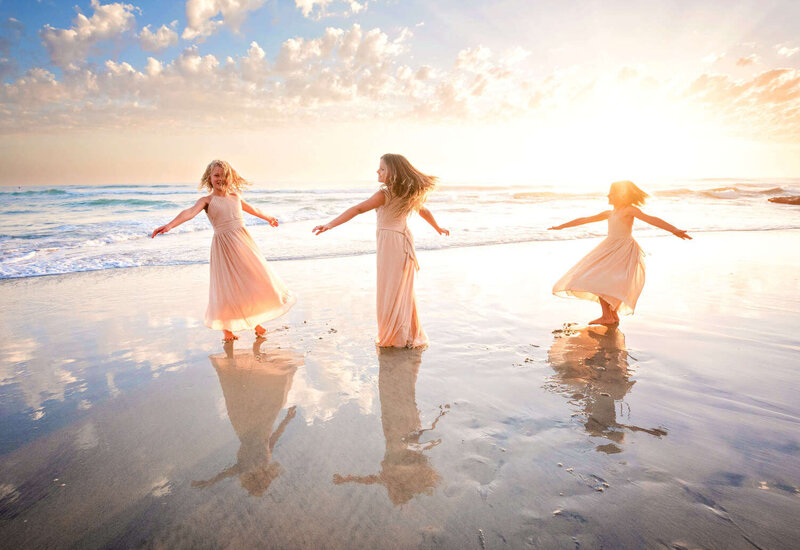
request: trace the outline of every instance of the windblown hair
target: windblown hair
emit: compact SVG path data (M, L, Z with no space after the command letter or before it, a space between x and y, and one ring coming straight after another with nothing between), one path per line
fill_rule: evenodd
M402 154L384 154L381 158L387 167L386 187L392 197L397 199L395 208L398 215L408 213L414 210L418 211L422 207L428 196L436 187L437 177L424 174L415 168Z
M646 199L650 196L632 182L627 180L613 182L611 185L610 192L618 191L618 195L621 199L622 203L618 206L640 206L644 205Z
M213 187L211 183L211 174L215 167L222 167L227 187L227 190L239 193L243 191L250 183L238 174L227 161L215 159L207 166L201 178L199 189L206 189L213 192Z

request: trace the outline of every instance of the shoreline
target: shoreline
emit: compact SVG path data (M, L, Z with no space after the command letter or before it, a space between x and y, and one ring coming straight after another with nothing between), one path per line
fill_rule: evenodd
M419 252L430 252L487 247L523 245L538 243L554 243L595 241L599 242L606 237L598 235L591 235L582 237L556 239L540 239L536 238L513 241L490 241L478 243L460 243L452 245L432 246L421 246L414 249ZM108 267L75 271L8 277L0 277L0 282L34 278L66 276L74 274L133 269L162 268L208 265L208 260L202 261L189 261L182 263ZM264 257L269 262L281 262L308 261L367 256L375 256L375 250L371 250L293 257ZM791 227L754 229L749 228L739 229L714 229L691 231L690 235L711 235L721 233L738 233L787 232L800 231L800 225ZM652 234L633 237L638 241L665 238L671 239L675 237L668 234ZM251 230L255 227L265 227L261 224L246 227Z

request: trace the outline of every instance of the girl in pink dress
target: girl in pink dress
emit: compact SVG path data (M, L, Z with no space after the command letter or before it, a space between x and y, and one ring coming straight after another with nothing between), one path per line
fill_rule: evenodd
M377 208L377 310L378 330L377 345L383 347L423 347L429 342L419 320L414 289L415 272L420 269L415 253L413 236L407 226L407 219L410 213L415 210L441 235L449 235L449 231L439 226L430 210L423 206L428 194L434 189L437 178L422 173L412 166L404 156L397 154L386 154L381 157L377 172L379 183L384 185L367 200L350 208L329 223L315 227L312 231L318 235L350 220L357 215Z
M193 218L204 209L214 229L211 248L209 301L205 317L205 325L210 328L223 331L225 342L239 339L232 332L254 327L257 337L263 337L267 330L260 324L285 314L294 304L297 298L269 267L262 253L243 224L243 211L265 220L274 228L279 224L277 219L267 215L242 200L239 194L249 183L239 175L226 161L214 160L207 167L201 179L200 189L209 189L212 193L201 198L191 207L178 214L171 222L154 230L151 237L164 233Z
M608 325L620 322L618 313L632 314L645 281L644 253L632 236L632 227L635 218L672 233L682 239L691 239L687 232L676 228L660 218L647 215L637 207L643 205L648 195L629 180L612 183L608 196L608 203L613 206L613 210L604 211L594 216L579 218L547 229L558 230L608 219L608 237L567 272L553 287L553 293L558 296L579 298L599 302L602 309L602 316L588 323Z

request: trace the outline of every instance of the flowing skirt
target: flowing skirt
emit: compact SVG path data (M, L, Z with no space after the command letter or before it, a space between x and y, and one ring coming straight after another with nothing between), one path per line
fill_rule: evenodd
M558 296L579 298L599 302L600 297L610 304L611 308L624 315L633 313L645 281L644 253L632 237L607 238L569 270L553 287L553 293Z
M410 348L426 346L428 338L421 326L418 316L414 285L415 274L418 268L412 240L410 233L384 229L377 232L377 312L378 330L377 345L383 347L406 347Z
M296 296L290 291L268 265L256 243L245 228L242 227L228 231L215 233L211 244L209 301L205 316L205 325L211 329L236 331L249 328L278 317L287 312L296 303Z

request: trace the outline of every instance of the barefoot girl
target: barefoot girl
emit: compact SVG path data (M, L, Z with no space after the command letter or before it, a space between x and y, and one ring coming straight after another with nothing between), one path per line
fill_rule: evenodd
M687 232L676 228L660 218L644 214L637 206L643 205L648 195L630 181L620 181L612 183L607 200L614 208L591 217L579 218L548 229L558 230L608 219L608 237L566 273L553 287L553 294L564 297L570 296L600 302L602 315L588 324L609 324L619 323L618 313L632 314L645 281L644 253L631 235L634 217L671 233L682 239L691 239Z
M414 209L441 235L449 235L449 231L440 227L436 222L432 213L423 205L429 193L434 189L437 178L422 173L412 166L404 156L397 154L386 154L381 157L378 172L378 181L384 185L367 200L350 208L329 223L314 227L313 232L318 235L350 220L357 215L377 208L377 305L378 333L377 344L382 347L419 347L427 344L427 337L419 321L414 290L415 273L419 268L415 253L413 237L407 226L407 218Z
M254 327L256 336L263 337L267 330L260 323L276 318L288 311L295 303L296 297L270 268L258 247L244 226L243 211L267 221L273 227L278 226L278 220L265 214L240 198L239 194L249 183L239 175L226 161L214 160L207 167L201 179L200 189L207 189L212 193L201 198L191 207L181 212L170 222L154 230L151 237L164 233L193 218L204 209L214 229L211 248L209 301L204 322L207 327L223 331L225 342L239 339L232 332Z

